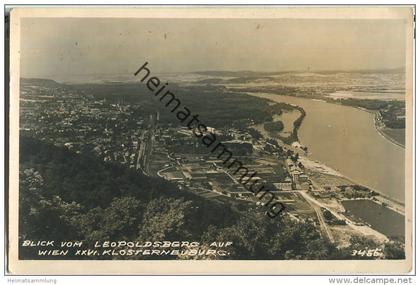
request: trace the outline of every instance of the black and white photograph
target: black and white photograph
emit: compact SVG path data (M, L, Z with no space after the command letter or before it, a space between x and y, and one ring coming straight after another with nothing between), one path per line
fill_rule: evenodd
M413 6L319 7L166 7L52 7L12 8L10 14L10 133L9 193L9 268L11 272L101 273L106 268L113 273L261 273L278 274L290 272L319 274L333 272L380 273L401 273L411 271L413 252L413 172L413 58L414 10ZM112 264L130 264L121 271Z

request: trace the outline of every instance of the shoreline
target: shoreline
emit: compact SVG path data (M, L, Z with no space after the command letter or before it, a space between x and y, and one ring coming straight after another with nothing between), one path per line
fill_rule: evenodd
M406 216L405 211L405 204L382 193L378 191L354 181L340 172L328 166L321 162L311 159L307 156L303 159L321 166L327 169L327 172L320 171L317 169L311 169L311 171L320 173L332 176L340 177L347 180L353 184L362 186L367 188L373 192L377 194L377 195L367 198L348 198L344 199L338 198L334 198L337 203L344 209L347 209L341 201L357 201L368 200L376 204L381 207L400 215L404 217L404 221ZM389 241L389 237L379 230L373 228L369 225L362 225L364 226L357 225L357 221L352 218L352 217L342 213L346 220L351 221L351 224L347 224L354 229L367 235L372 234L377 238L382 239L385 237ZM368 223L363 219L364 223ZM324 205L327 209L329 208L325 205ZM306 166L305 164L306 163L302 162ZM332 212L330 208L330 212Z
M288 96L297 98L306 99L324 102L324 103L328 103L354 108L370 113L374 114L374 124L377 131L383 138L395 145L404 149L405 149L405 145L402 144L398 142L394 139L385 133L383 131L384 126L383 128L380 124L379 126L378 119L379 121L381 120L377 117L379 116L379 112L377 111L369 110L362 107L357 106L347 105L341 104L337 102L329 100L325 100L321 98L302 97L298 96L281 94L275 93L266 93L268 94L272 94L278 96ZM252 93L260 93L258 92L245 92L253 97ZM264 93L266 92L261 92Z
M385 139L398 146L405 149L405 145L402 144L398 142L394 139L385 133L384 133L382 128L378 128L377 126L377 129L380 135Z
M396 145L400 147L405 149L405 145L402 144L398 142L394 139L382 131L385 128L379 117L379 111L375 111L366 109L361 107L356 107L355 105L354 108L373 114L374 114L374 123L375 127L378 132L383 138ZM352 107L354 106L349 106Z
M405 203L394 198L390 197L382 192L357 182L341 173L341 172L321 162L312 159L307 156L306 155L304 159L315 164L317 164L323 167L327 170L330 169L334 172L323 172L316 169L310 168L312 171L316 171L322 173L333 176L341 177L347 180L353 184L361 186L366 188L370 190L378 195L368 199L380 204L380 202L385 202L389 206L381 205L389 209L405 216ZM351 200L359 200L356 198L354 199L348 199ZM374 201L373 198L376 198L378 201ZM400 209L401 206L404 210L404 211ZM379 201L378 196L381 200L383 201ZM306 163L302 162L304 165Z
M394 139L385 133L383 132L384 126L381 125L383 124L379 118L379 111L368 110L368 109L362 107L349 105L341 104L334 101L325 100L316 98L306 98L308 99L317 101L321 101L325 103L329 103L338 105L343 106L345 106L358 109L369 113L374 114L374 119L373 117L375 127L377 131L383 138L397 146L398 146L405 149L405 145L402 144L398 142ZM306 97L301 97L289 95L284 96L288 96L300 98L304 98ZM281 96L283 96L279 94L275 95Z
M405 211L405 201L401 201L397 199L393 198L386 194L376 189L367 186L355 181L344 175L339 171L325 164L325 163L314 160L307 155L304 155L305 159L315 165L317 164L326 170L327 169L333 170L336 174L330 174L344 178L353 184L362 186L374 192L386 202L389 206L384 206L400 214ZM331 102L320 99L308 98L303 98L305 99L322 101L326 103L336 104L337 105L355 108L371 113L375 114L374 121L375 128L379 134L392 143L401 147L401 146L397 144L386 138L378 128L379 127L376 122L376 114L377 112L354 106L349 106L341 104ZM291 145L284 142L282 143L293 149ZM272 93L276 96L289 96L287 95L283 95ZM251 96L256 96L250 92L246 92ZM404 211L399 210L400 206L404 208ZM299 136L297 133L297 139L299 143ZM314 169L314 170L323 173L318 169ZM301 97L294 96L294 97L301 98ZM273 100L267 99L271 101ZM297 131L299 131L299 127ZM404 147L401 148L405 149Z

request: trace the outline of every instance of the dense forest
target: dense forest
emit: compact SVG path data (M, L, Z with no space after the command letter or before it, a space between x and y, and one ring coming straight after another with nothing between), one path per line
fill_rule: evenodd
M188 108L192 114L198 114L200 120L208 126L218 128L231 127L236 124L246 126L252 123L260 123L272 121L272 114L281 114L281 108L287 106L286 104L278 105L274 107L269 105L267 100L262 99L235 92L231 92L221 86L195 86L181 87L172 83L166 88L173 93L180 100L181 104L180 110L184 106ZM174 124L179 123L174 114L170 112L170 109L165 108L163 103L159 101L159 98L154 96L150 90L146 88L144 83L139 82L133 83L113 83L104 84L81 84L69 85L69 88L73 88L75 91L93 95L96 99L105 99L111 102L122 102L133 105L141 105L144 109L150 113L160 110L161 119L161 123Z

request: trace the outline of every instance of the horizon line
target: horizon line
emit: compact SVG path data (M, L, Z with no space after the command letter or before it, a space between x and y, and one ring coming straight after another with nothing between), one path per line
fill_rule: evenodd
M156 74L189 74L212 73L254 73L269 74L292 73L298 73L296 72L305 73L320 73L343 72L372 72L395 71L404 71L406 67L397 67L395 68L383 68L361 69L327 69L309 70L297 69L293 70L271 71L266 71L244 70L219 70L215 69L211 70L180 71L166 72L156 72ZM132 75L131 71L130 73L84 73L76 74L58 75L58 77L75 76L101 75ZM34 76L20 76L20 78L31 79L52 79L52 76L40 76L36 75ZM57 75L53 76L57 78Z

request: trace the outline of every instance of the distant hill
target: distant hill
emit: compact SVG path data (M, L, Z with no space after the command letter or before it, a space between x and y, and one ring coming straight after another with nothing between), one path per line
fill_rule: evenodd
M285 73L286 72L265 72L245 71L198 71L196 72L192 72L195 74L211 76L230 77L241 77L260 76L265 75L267 76Z
M49 87L57 87L63 85L63 84L50 79L36 78L21 78L20 81L21 84L30 85L35 85Z
M215 70L209 71L201 71L193 72L191 73L202 75L212 76L227 77L254 77L271 76L283 74L288 73L297 73L297 74L306 72L310 72L322 74L347 73L386 73L384 74L391 73L398 73L405 72L405 68L395 68L391 69L380 69L358 70L313 70L309 71L301 70L280 71L270 72L245 71L219 71Z

